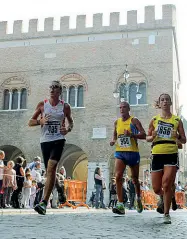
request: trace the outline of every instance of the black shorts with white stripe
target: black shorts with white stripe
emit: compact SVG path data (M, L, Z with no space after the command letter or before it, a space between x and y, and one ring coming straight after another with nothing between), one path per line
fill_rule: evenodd
M164 168L164 166L175 166L177 169L178 171L179 167L179 162L178 153L173 153L175 154L153 154L151 165L151 171L153 172L162 171Z

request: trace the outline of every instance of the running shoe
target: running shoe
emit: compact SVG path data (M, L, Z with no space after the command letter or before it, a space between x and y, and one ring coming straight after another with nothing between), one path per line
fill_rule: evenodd
M178 207L177 206L176 200L175 197L176 196L172 197L172 210L175 211L176 211Z
M160 199L158 203L158 205L157 209L156 209L158 213L163 214L164 214L164 204L163 199Z
M137 212L140 213L143 211L143 206L140 198L139 200L138 198L137 203Z
M34 209L35 211L42 215L45 215L46 213L46 207L47 207L45 203L43 202L41 202L35 206Z
M164 218L164 224L171 224L171 218L169 214L165 214L163 220Z
M114 208L113 206L112 212L118 214L122 215L125 214L125 208L123 204L117 204Z

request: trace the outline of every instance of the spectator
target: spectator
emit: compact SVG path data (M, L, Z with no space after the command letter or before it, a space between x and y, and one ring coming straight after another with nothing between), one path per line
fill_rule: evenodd
M41 164L38 160L36 163L35 161L35 165L31 171L32 178L34 181L35 179L37 183L38 183L42 181L40 170L41 172Z
M149 191L151 189L149 189L147 181L145 181L144 184L144 189L145 191Z
M143 191L145 190L143 182L141 180L140 185L140 190Z
M102 176L101 170L98 166L95 170L94 177L96 192L96 199L95 197L96 203L96 209L100 208L99 207L99 200L100 202L100 206L105 209L106 209L106 207L104 203L104 199L103 184L104 178Z
M23 188L23 195L22 202L23 208L30 208L29 203L31 192L32 182L31 178L32 180L31 174L26 174L26 180L24 181Z
M115 178L113 178L111 183L110 186L110 191L111 199L110 197L109 207L108 205L109 209L112 204L112 209L115 205L116 207L117 199L116 185L116 181Z
M41 170L41 164L38 160L35 164L35 167L32 169L31 174L32 175L32 179L36 181L37 185L37 190L35 200L34 205L39 204L39 203L41 200L43 192L42 190L44 186L42 183Z
M180 192L184 190L183 189L180 181L178 181L178 185L176 185L176 192Z
M4 192L3 203L3 207L8 208L10 207L10 202L11 196L13 191L17 189L16 172L13 168L15 165L13 161L9 161L6 168L4 172L5 172L3 179L3 186Z
M2 184L3 186L3 181L4 167L5 169L4 162L5 155L4 151L0 150L0 208L4 207L3 206L3 191Z
M66 197L64 184L64 180L59 180L61 179L61 175L57 173L57 178L55 186L56 186L58 193L58 199L60 204L62 204L66 202Z
M37 190L37 185L36 180L32 180L31 194L30 197L30 208L34 208L34 204Z
M62 166L59 171L60 175L62 176L63 180L66 179L66 171L64 167L65 166Z
M38 156L37 156L32 160L34 161L30 163L28 167L28 169L29 167L32 172L33 168L37 167L36 166L36 162L42 163L41 162L41 158Z
M16 160L17 162L15 166L14 165L14 169L16 172L17 189L13 192L12 197L12 206L15 208L21 208L22 191L24 179L25 174L24 171L23 167L22 167L24 160L20 155Z

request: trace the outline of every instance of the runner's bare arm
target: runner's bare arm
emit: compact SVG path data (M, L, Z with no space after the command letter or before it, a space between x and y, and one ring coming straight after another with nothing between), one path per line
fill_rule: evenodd
M185 144L186 142L186 138L184 129L183 124L183 123L180 119L178 128L178 132L179 136L178 134L178 139L181 144Z
M115 143L117 139L117 133L116 129L117 123L117 119L114 123L113 137L110 143L110 146L113 146Z
M137 118L133 118L132 121L132 122L136 127L138 129L139 133L135 135L133 135L134 138L139 139L146 139L146 134L144 129L141 123Z
M38 120L39 115L41 115L42 111L41 113L41 108L42 108L44 103L43 102L39 102L39 104L37 106L33 115L29 121L28 124L30 127L35 126L41 125L40 124L40 120Z
M148 133L146 137L146 141L148 142L152 142L154 138L153 136L154 128L153 123L153 119L152 119L149 125Z
M65 103L64 108L64 112L65 116L67 119L68 123L68 127L67 131L70 132L72 131L74 124L73 118L71 114L71 108L69 104Z

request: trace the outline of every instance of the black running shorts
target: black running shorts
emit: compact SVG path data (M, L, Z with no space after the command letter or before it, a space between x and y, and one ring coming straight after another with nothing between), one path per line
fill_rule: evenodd
M61 158L62 153L64 148L65 143L65 139L61 139L61 140L52 141L48 142L45 142L41 143L41 149L43 157L45 168L47 168L47 166L49 159L55 160L55 161L59 162Z
M178 153L174 153L176 154L153 154L151 165L151 171L153 172L162 171L164 168L164 166L175 166L177 169L178 171L179 167L179 162Z

